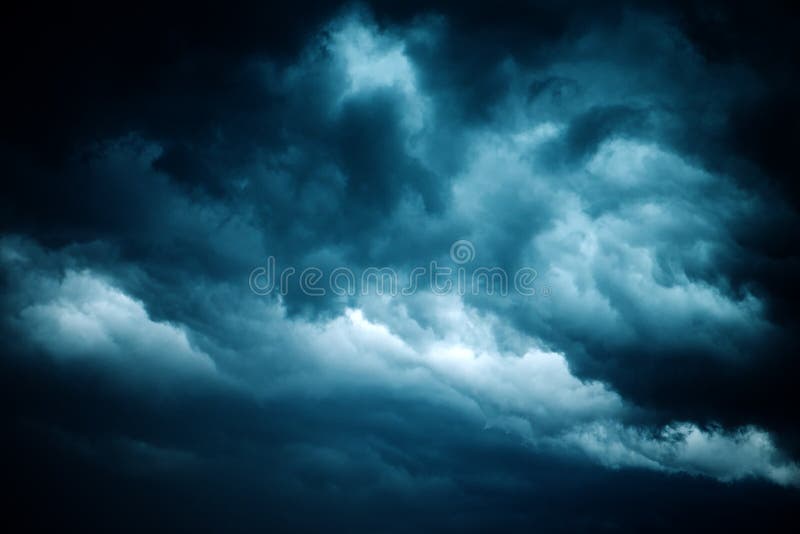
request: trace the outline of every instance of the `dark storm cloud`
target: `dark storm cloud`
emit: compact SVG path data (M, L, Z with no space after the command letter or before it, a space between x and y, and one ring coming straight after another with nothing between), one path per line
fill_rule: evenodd
M24 407L24 414L57 419L57 428L18 424L12 441L4 441L4 461L26 459L6 471L15 485L14 505L27 514L26 525L52 527L66 523L93 529L138 530L142 528L249 531L261 528L284 531L342 528L406 531L410 529L477 531L488 529L617 530L621 527L663 529L663 518L691 531L733 522L742 527L779 528L796 502L796 496L756 481L733 486L682 476L665 478L645 472L603 470L590 465L532 455L502 434L465 432L463 422L429 407L387 402L378 408L347 399L329 403L323 411L319 403L260 404L233 394L188 395L167 405L120 397L66 373L49 376L46 368L15 375L31 377L43 396L57 394L61 402L57 415L51 406ZM41 487L48 487L48 514L41 514ZM18 384L4 384L4 394L21 392Z
M254 528L467 529L627 529L660 527L665 516L691 531L711 525L776 523L796 505L797 492L749 479L755 476L790 487L798 482L797 392L797 189L792 170L797 136L795 18L772 5L738 8L720 4L504 3L491 9L480 3L376 3L366 5L136 6L136 10L81 8L42 15L24 9L11 17L19 35L7 34L10 115L3 136L4 175L0 199L3 331L4 414L15 438L7 446L24 506L35 507L40 483L66 503L54 517L85 523L68 509L86 510L72 490L103 505L97 525ZM311 298L295 289L283 298L259 298L247 291L247 274L271 253L282 265L332 267L392 266L402 272L443 259L456 238L474 242L477 266L535 267L552 298L434 297L426 291L405 300ZM174 510L132 513L164 499Z
M669 417L698 417L740 422L749 417L766 422L790 436L794 434L796 415L785 411L794 401L794 343L796 282L790 279L798 257L789 244L798 227L796 215L766 182L791 193L792 182L770 173L770 159L753 156L758 144L742 153L741 144L754 137L789 159L784 140L793 138L791 121L792 103L786 100L783 79L792 67L779 58L770 66L760 62L770 51L767 44L743 55L754 62L743 67L741 55L720 62L719 54L704 58L709 42L701 40L696 49L668 24L636 25L640 18L622 15L618 34L597 24L583 38L592 48L561 46L557 62L571 56L591 69L592 63L612 61L611 67L577 82L563 76L549 79L572 81L566 87L576 95L567 100L568 131L553 151L570 162L591 155L608 138L637 138L671 147L689 159L725 175L724 181L689 192L665 190L670 176L656 173L655 183L637 191L621 189L609 197L606 185L579 184L597 217L631 203L681 198L692 207L684 213L690 217L725 205L725 180L744 188L735 194L749 196L764 208L709 215L731 230L727 236L710 234L712 244L710 262L699 262L680 251L697 237L673 228L657 248L658 269L652 274L668 287L676 283L671 273L676 267L693 281L706 283L739 301L747 290L755 293L767 305L766 316L775 318L777 328L745 340L741 331L707 332L696 322L672 341L655 342L638 317L648 305L619 291L612 280L596 280L613 308L641 333L628 342L614 341L615 333L586 325L570 332L558 343L570 355L578 371L605 378L639 401L667 411ZM745 126L738 117L755 102L769 102L789 115L768 129L754 124ZM569 108L594 87L607 102L576 113ZM743 25L744 13L721 11L722 25L730 16L734 32L747 34L753 30ZM708 37L721 49L738 46L731 37ZM730 365L707 366L737 353L747 356ZM684 28L686 14L681 11L668 15L667 20ZM786 44L788 30L779 23L779 31L769 39ZM628 74L625 86L615 86L614 71ZM522 322L540 321L527 309ZM564 317L558 317L557 328L564 335ZM533 103L542 98L541 90L532 94ZM776 143L763 142L774 135L781 139ZM509 205L503 202L503 212L508 213ZM675 216L683 211L678 203ZM516 218L529 216L524 210Z
M707 480L677 475L662 479L638 470L605 471L579 460L540 455L520 446L517 435L480 427L481 421L429 399L399 398L380 387L380 373L370 372L366 387L339 389L328 395L313 394L314 383L303 383L304 394L263 398L260 393L212 374L186 381L175 371L159 379L148 373L164 371L164 362L150 360L135 347L145 338L112 331L113 342L127 344L118 354L58 350L50 355L40 349L16 347L14 357L3 359L3 404L13 439L4 443L4 460L16 489L13 505L35 513L43 484L51 501L47 514L34 513L27 521L30 526L51 526L63 522L95 528L134 530L145 527L187 530L272 528L278 530L349 528L405 531L411 528L467 530L537 528L552 530L639 528L662 528L664 514L686 529L700 529L719 522L778 526L797 498L757 482L718 486ZM73 288L67 277L67 292L56 303L79 290L98 290L87 280ZM137 372L117 374L133 350ZM37 283L49 301L59 290ZM70 335L47 336L54 343L70 344ZM142 323L127 321L117 326L142 328ZM731 502L741 503L734 515L728 509ZM113 321L113 310L105 309L105 320ZM101 305L114 308L111 300L103 299Z

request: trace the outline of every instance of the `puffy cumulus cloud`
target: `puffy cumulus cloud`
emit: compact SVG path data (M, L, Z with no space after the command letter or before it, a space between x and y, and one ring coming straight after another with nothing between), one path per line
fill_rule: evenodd
M795 23L776 8L741 8L723 5L513 3L501 6L444 1L426 5L378 2L340 6L177 6L87 25L49 24L20 12L27 42L60 42L59 47L35 46L9 63L13 112L1 147L7 179L0 186L1 322L4 414L15 436L9 458L29 458L31 503L41 480L69 498L73 479L117 512L128 502L152 505L148 482L183 513L202 503L192 527L231 526L214 507L237 509L244 526L386 530L386 516L417 529L529 530L533 524L567 529L659 527L668 516L694 527L700 511L708 524L754 525L732 501L756 507L753 518L778 520L796 505L798 436L797 191L792 170L796 132ZM272 254L281 268L390 267L403 279L431 261L455 268L447 253L458 238L471 241L477 254L465 267L535 268L536 295L434 295L427 282L413 295L309 296L292 283L287 295L258 297L247 286L248 273ZM766 18L774 30L765 36L750 25ZM293 514L299 501L316 513Z
M75 271L69 268L60 273L34 266L28 252L42 254L28 243L21 251L15 239L3 239L0 245L3 251L3 269L14 289L14 305L6 319L8 326L34 348L42 350L57 361L68 362L85 361L110 372L115 380L146 386L183 380L206 380L215 374L215 366L210 356L192 346L185 329L166 322L155 321L150 318L141 301L135 300L101 276L88 270Z
M410 344L383 324L369 321L360 310L348 310L345 315L321 326L302 324L292 334L297 353L311 357L320 372L322 393L328 395L356 384L407 392L412 395L433 399L467 412L481 424L492 426L495 421L517 418L533 429L529 433L549 432L578 420L614 415L622 410L621 399L598 383L583 383L570 374L564 356L532 348L523 354L500 353L489 330L481 327L478 318L469 314L459 306L453 319L455 330L447 329L439 334L420 328L412 319L400 328L416 330L415 341ZM280 382L293 394L304 388L310 395L319 394L314 377L307 376L304 369L299 369L301 377L288 377L294 383ZM472 344L469 340L481 337L481 344ZM454 313L446 307L442 312L437 309L434 313Z
M631 424L634 408L600 382L580 380L573 375L564 356L538 347L533 339L507 330L518 339L505 343L522 351L503 350L495 340L504 327L498 316L477 313L456 296L419 295L430 315L424 328L413 317L414 301L408 305L388 299L368 299L369 315L388 318L389 325L367 318L361 309L347 309L343 315L322 322L288 317L280 302L265 303L241 294L235 324L224 325L214 338L189 342L187 327L152 320L141 303L89 270L28 273L29 254L43 253L31 244L8 238L3 243L4 270L11 274L19 310L7 324L19 337L64 364L84 360L110 372L109 381L133 381L141 386L164 385L178 388L181 380L193 380L207 388L233 384L257 398L292 403L302 399L319 401L354 394L377 398L388 395L404 402L421 402L455 411L476 434L494 428L515 436L532 448L559 454L583 453L605 465L641 467L701 474L728 481L746 476L763 477L781 484L800 483L799 467L782 457L765 431L749 427L727 436L722 430L703 431L693 424L675 424L649 432ZM350 443L343 449L318 450L319 444L304 444L298 450L308 452L309 462L341 463L340 456L353 454ZM239 347L227 345L246 332L250 349L245 362ZM194 345L206 346L219 362ZM162 447L143 441L142 448Z
M460 410L482 422L485 428L497 428L518 436L534 447L553 448L560 452L583 452L605 465L639 467L701 474L727 481L749 476L763 477L783 485L800 484L800 468L777 449L766 432L750 427L727 433L717 428L707 432L690 423L674 424L655 430L645 430L620 421L629 420L631 408L619 396L596 381L583 382L572 375L564 357L532 346L524 354L502 353L493 341L496 334L486 324L498 319L491 317L478 317L459 302L436 307L434 313L448 316L447 325L439 334L395 320L396 327L414 340L409 344L383 324L368 321L361 310L348 310L344 316L322 325L295 324L292 332L294 352L312 360L319 374L311 377L304 366L280 380L277 395L329 396L359 387L380 388L433 401ZM382 312L408 321L407 311Z
M472 298L472 304L494 308L529 334L567 354L578 374L603 378L644 404L656 403L667 409L674 407L673 398L662 403L656 396L666 387L681 388L683 402L707 407L710 389L688 390L698 378L707 374L708 365L726 366L730 390L720 392L718 410L733 399L727 396L752 378L751 369L772 366L775 356L764 353L764 344L777 343L783 334L769 321L767 298L754 287L733 287L719 257L742 250L731 228L744 219L756 219L763 206L727 176L709 172L666 146L617 135L602 143L584 163L567 171L553 170L547 162L549 148L569 134L566 129L548 121L526 130L476 136L462 175L454 182L452 208L455 218L466 220L477 214L492 224L471 226L470 238L476 245L478 262L483 265L501 265L510 271L522 265L536 266L539 284L554 295L546 300L523 298L510 307L507 300ZM691 412L676 411L672 415L681 419ZM681 365L685 378L674 370Z
M344 19L333 24L329 29L329 38L324 47L338 60L342 62L348 83L339 98L340 107L349 99L358 95L385 88L393 88L401 94L405 103L405 109L401 119L408 130L413 133L424 127L427 113L425 97L419 91L414 67L406 53L404 40L380 33L374 25L365 25L363 19Z
M155 322L148 317L141 303L97 279L87 272L79 273L68 271L60 284L56 286L50 300L35 303L22 309L19 314L20 326L29 331L31 339L56 357L87 357L116 359L122 357L131 359L130 368L163 363L166 367L165 372L175 371L171 366L208 371L213 371L213 365L209 357L192 349L184 331L168 324ZM48 291L47 284L36 284L37 290Z

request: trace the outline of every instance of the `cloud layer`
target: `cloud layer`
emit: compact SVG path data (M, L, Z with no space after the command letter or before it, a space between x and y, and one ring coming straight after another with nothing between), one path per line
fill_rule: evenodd
M777 521L797 502L800 479L797 401L797 197L789 165L797 104L783 51L795 45L781 21L766 45L750 39L749 12L722 7L506 5L491 16L477 5L389 6L378 3L267 13L246 5L237 14L202 8L166 12L151 24L151 38L138 45L136 20L108 19L117 32L103 37L94 26L53 58L33 47L12 63L14 98L23 103L2 146L8 179L0 196L2 321L8 426L14 435L5 458L20 459L20 506L32 506L38 479L62 499L76 487L94 497L107 493L105 526L124 516L130 527L216 528L227 519L207 503L238 511L237 531L261 527L318 530L323 523L358 529L517 529L539 524L547 530L654 528L668 516L690 528L745 520L723 503L745 502ZM476 252L465 268L535 269L535 295L438 294L427 282L412 295L308 295L294 285L284 294L256 295L248 285L249 274L270 256L297 270L391 268L403 278L433 261L455 268L450 246L467 239ZM176 511L198 510L195 523L167 512L133 520L125 503L150 503L143 489L152 482ZM712 495L704 520L690 525L692 495ZM659 500L688 508L685 516L659 508ZM575 502L584 507L579 517L564 517ZM624 499L635 499L640 510L622 510ZM297 514L301 501L317 514ZM700 31L710 19L720 31ZM56 79L69 89L53 94ZM73 520L66 505L57 517Z

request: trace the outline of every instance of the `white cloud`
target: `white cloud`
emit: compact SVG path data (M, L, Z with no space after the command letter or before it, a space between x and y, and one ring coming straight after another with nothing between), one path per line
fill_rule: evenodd
M161 373L196 373L208 374L214 372L215 366L210 357L192 346L183 328L168 323L151 320L141 303L91 272L67 270L62 279L43 278L33 275L22 280L34 300L19 311L18 326L24 330L31 341L58 359L72 360L85 359L120 368L134 376L169 378Z
M68 268L62 278L53 271L28 271L25 248L18 242L4 240L2 249L5 266L14 274L20 308L13 323L26 339L61 361L92 361L117 370L119 379L159 383L186 376L232 379L258 396L289 399L334 397L342 392L377 391L408 400L418 399L457 411L475 423L475 432L495 428L516 436L534 448L584 454L609 467L636 467L704 475L727 481L755 475L786 485L800 484L800 468L780 455L767 432L751 426L728 432L718 429L703 430L690 423L676 423L650 433L625 422L632 406L601 382L577 379L571 372L565 355L542 348L537 341L509 328L496 314L475 311L455 295L440 297L421 293L407 300L378 297L362 297L361 306L324 322L287 317L280 302L226 293L226 298L206 297L231 308L216 309L215 339L198 336L202 349L191 342L188 327L151 319L143 305L112 282L90 271ZM422 322L417 310L426 311ZM207 292L223 290L212 286Z
M747 477L762 477L782 485L800 486L800 466L790 461L777 450L768 433L753 427L745 427L729 432L716 428L704 430L691 423L676 423L665 427L655 434L622 425L616 422L605 421L577 427L560 438L558 443L567 443L576 447L601 463L610 467L636 466L671 472L683 472L714 477L722 481L732 481Z
M457 297L420 296L429 314L429 326L423 327L415 321L408 307L390 299L371 298L362 299L374 317L385 317L386 324L367 317L362 309L351 309L344 315L321 324L295 320L269 330L284 332L285 338L277 343L303 360L298 366L280 377L256 375L257 389L268 395L328 397L363 386L460 410L476 421L476 430L495 428L516 436L534 448L554 450L559 453L581 453L610 468L633 467L703 475L726 481L758 476L786 486L800 484L800 467L780 455L767 432L751 426L728 432L719 429L703 430L690 423L676 423L651 432L624 422L631 407L607 386L595 381L583 381L572 375L564 355L540 349L532 339L518 339L515 343L529 346L520 354L502 351L497 344L497 334L503 323L494 315L474 312Z
M410 132L418 131L423 127L429 104L427 98L418 90L415 70L405 51L405 41L388 33L383 33L364 15L352 15L333 22L330 26L330 37L326 43L328 49L338 61L347 79L347 86L339 100L340 105L350 97L377 89L390 88L399 92L406 104L406 112L402 120Z

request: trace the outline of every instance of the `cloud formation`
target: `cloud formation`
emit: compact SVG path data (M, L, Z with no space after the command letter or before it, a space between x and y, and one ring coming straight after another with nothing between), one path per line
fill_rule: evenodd
M14 111L2 148L7 176L0 194L0 329L10 341L2 353L8 426L14 435L6 458L23 458L19 481L44 480L54 495L70 495L74 478L85 473L87 495L108 494L106 526L129 514L124 502L150 503L143 488L153 481L177 511L203 506L194 523L163 512L151 520L184 529L228 523L209 503L237 509L243 530L261 528L318 530L321 524L360 529L405 530L560 528L651 529L665 516L696 529L708 524L750 524L724 502L747 502L778 522L798 500L797 361L797 193L791 170L797 101L790 67L797 38L776 6L758 11L713 4L573 5L511 3L488 12L485 6L445 2L428 5L377 3L321 7L164 8L154 20L106 15L109 32L77 19L63 50L30 47L11 64ZM403 278L433 261L455 268L449 247L466 239L476 251L464 268L535 269L536 295L438 294L426 283L411 295L310 295L294 286L284 294L256 295L247 276L269 256L297 270L391 268ZM712 495L705 522L665 512L653 500L683 505L697 494ZM564 511L598 493L608 494L577 517L566 518ZM766 17L776 25L764 43L747 21ZM41 23L33 36L51 30L54 43L67 29ZM624 499L635 499L642 510L621 510ZM64 471L55 475L46 457L58 458ZM298 501L317 513L297 517ZM19 13L22 27L34 26L31 14ZM33 490L19 499L34 507Z

